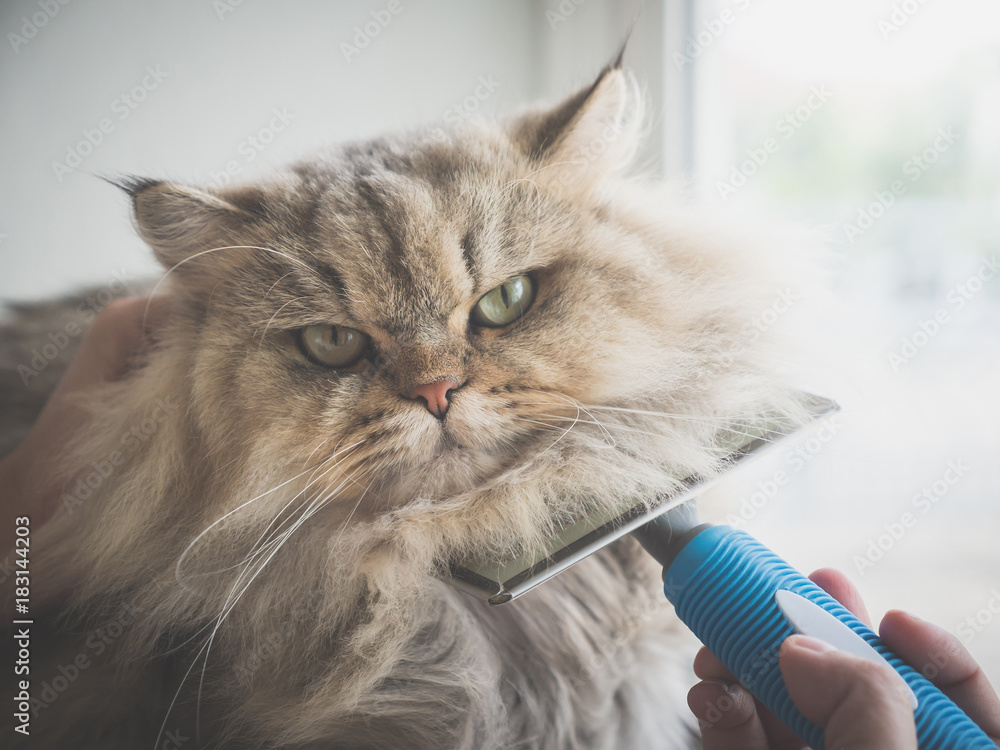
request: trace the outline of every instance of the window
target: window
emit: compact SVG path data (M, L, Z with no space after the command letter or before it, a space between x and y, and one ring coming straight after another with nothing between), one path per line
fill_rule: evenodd
M811 387L843 404L842 429L819 452L791 465L779 454L760 467L735 508L730 497L715 512L745 514L752 531L804 568L830 564L848 572L863 588L876 614L891 606L909 608L959 634L996 682L1000 672L1000 621L988 606L999 602L1000 530L1000 234L1000 6L987 0L806 3L794 0L704 0L695 4L684 48L670 51L668 64L691 72L694 96L691 160L694 189L702 202L740 213L799 221L819 230L832 253L826 264L841 304L809 319L806 338L813 346ZM771 483L782 468L789 477L785 487Z

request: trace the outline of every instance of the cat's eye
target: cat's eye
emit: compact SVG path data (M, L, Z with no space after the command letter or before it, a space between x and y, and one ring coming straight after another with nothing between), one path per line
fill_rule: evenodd
M331 325L311 325L300 330L301 345L307 355L319 363L327 366L340 368L352 366L361 360L368 348L369 340L367 335L355 329L343 326Z
M472 318L477 324L488 327L502 327L508 325L521 317L534 301L535 293L534 283L528 275L518 275L506 281L483 296L472 310Z

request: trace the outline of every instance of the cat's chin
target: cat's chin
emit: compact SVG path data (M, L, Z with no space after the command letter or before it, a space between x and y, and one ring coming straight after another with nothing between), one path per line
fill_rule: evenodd
M420 453L421 460L407 463L396 468L381 486L380 493L389 505L395 506L419 497L427 499L441 499L477 489L508 466L508 462L505 456L475 448L443 432L433 447L424 446Z

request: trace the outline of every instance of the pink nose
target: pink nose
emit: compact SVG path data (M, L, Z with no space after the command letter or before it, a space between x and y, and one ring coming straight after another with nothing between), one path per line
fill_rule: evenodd
M423 400L428 410L432 414L439 419L443 419L449 406L448 393L460 387L459 381L454 376L447 376L426 384L419 385L406 394L407 398L413 400Z

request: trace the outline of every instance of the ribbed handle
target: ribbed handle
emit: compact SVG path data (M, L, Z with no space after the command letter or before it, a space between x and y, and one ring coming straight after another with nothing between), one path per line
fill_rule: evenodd
M718 525L701 532L685 546L667 570L664 582L665 595L674 605L680 618L695 634L760 701L815 750L824 748L824 731L804 717L791 702L778 667L778 651L784 640L795 632L775 600L775 592L787 589L813 602L839 619L872 646L906 680L919 702L915 717L920 750L997 750L991 739L936 687L887 648L877 635L834 599L747 533Z

